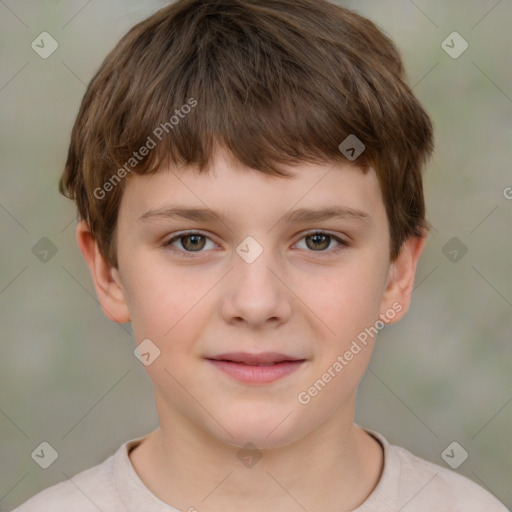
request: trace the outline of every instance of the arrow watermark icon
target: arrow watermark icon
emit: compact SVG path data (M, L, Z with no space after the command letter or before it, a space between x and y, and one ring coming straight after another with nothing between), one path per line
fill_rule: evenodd
M134 350L134 354L137 359L145 366L149 366L160 356L161 352L157 345L153 341L149 339L144 339Z
M56 461L58 457L58 453L47 441L43 441L32 451L31 456L32 458L41 468L46 469L52 465Z
M354 161L366 150L366 146L356 135L352 134L347 137L344 140L339 146L338 148L343 155L350 161Z
M253 237L249 236L238 245L236 251L243 260L247 263L252 263L263 253L263 249L261 246Z

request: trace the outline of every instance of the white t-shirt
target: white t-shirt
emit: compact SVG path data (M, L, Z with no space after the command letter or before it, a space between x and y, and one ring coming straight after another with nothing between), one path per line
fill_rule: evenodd
M419 458L403 448L391 444L379 433L364 429L382 444L384 452L384 467L380 480L371 495L354 512L508 512L507 508L489 493L471 480L453 471ZM143 437L126 442L116 452L102 463L78 474L70 479L43 490L12 512L99 512L182 512L162 501L150 492L136 473L129 458L129 451L143 441Z

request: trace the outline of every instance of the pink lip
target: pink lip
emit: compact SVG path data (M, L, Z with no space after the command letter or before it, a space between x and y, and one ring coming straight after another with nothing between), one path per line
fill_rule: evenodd
M299 359L282 354L269 352L260 354L236 353L223 354L206 359L212 364L220 370L239 381L247 383L260 384L271 383L299 369L305 361L304 359ZM264 364L272 364L268 366L258 366Z

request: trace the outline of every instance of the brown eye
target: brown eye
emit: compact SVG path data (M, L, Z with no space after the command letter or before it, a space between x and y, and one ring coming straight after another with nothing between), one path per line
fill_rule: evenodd
M307 234L299 241L299 245L305 239L305 247L298 247L307 250L310 252L316 252L320 254L326 253L325 255L336 253L346 248L349 244L342 239L334 235L324 232L319 231ZM333 241L338 245L329 250L329 249Z
M314 235L309 235L305 237L306 241L306 245L313 250L319 249L320 250L324 250L329 247L330 243L332 237L330 235L322 234L312 234Z
M172 238L167 243L166 241L165 246L170 246L178 252L185 255L188 253L197 253L206 252L202 250L206 247L208 240L214 248L215 245L208 237L199 233L183 233Z
M203 249L205 245L205 237L198 235L187 235L180 237L181 244L184 249L191 251L195 251Z

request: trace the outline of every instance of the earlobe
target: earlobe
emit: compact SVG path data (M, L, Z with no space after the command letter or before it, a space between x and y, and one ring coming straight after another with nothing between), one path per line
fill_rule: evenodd
M381 317L390 318L385 313L391 309L399 310L395 304L399 304L401 307L398 313L393 315L392 319L388 319L387 323L394 323L401 319L409 309L416 271L417 265L426 243L426 236L419 237L410 237L405 241L397 258L390 266L386 287L383 296L381 308Z
M130 316L124 290L117 271L107 263L102 256L99 250L98 245L85 221L82 220L78 223L76 232L77 244L90 270L97 296L104 314L109 319L117 323L126 323L130 321Z

